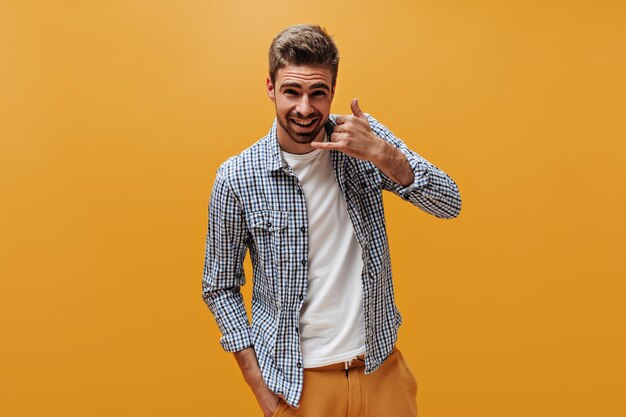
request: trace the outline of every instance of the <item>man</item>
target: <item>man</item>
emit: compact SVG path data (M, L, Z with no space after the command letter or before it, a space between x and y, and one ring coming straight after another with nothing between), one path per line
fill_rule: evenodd
M389 251L383 211L382 190L388 190L438 218L455 218L462 206L456 184L443 172L412 151L374 118L362 112L356 98L351 103L352 115L338 116L329 114L336 87L339 55L332 39L320 26L300 25L283 30L270 44L267 92L276 109L276 119L268 135L238 155L227 160L218 171L210 200L203 287L203 297L222 331L221 345L234 355L265 416L333 417L338 416L416 416L416 382L395 344L401 319L394 302ZM248 320L239 287L244 284L243 259L249 249L253 268L252 324Z

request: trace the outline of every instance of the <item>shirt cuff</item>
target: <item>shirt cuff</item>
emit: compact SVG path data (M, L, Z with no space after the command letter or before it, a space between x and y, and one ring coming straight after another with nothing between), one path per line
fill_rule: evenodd
M248 327L226 334L222 335L220 342L223 349L228 352L237 352L252 346L249 328Z

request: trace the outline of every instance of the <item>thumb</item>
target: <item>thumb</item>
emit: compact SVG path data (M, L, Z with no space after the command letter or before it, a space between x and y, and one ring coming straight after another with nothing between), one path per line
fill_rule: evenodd
M360 108L358 102L358 98L354 98L351 103L351 108L353 115L357 117L362 119L366 119L366 117L362 110Z

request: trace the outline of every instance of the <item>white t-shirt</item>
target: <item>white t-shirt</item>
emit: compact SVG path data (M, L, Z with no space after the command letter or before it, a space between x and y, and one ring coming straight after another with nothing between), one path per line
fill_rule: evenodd
M283 152L283 156L292 168L299 180L305 196L308 216L309 243L308 266L309 277L307 295L300 313L299 327L304 368L318 367L349 360L365 352L365 340L361 276L363 268L361 248L356 238L343 195L336 180L329 151L323 151L318 149L306 154L298 155Z

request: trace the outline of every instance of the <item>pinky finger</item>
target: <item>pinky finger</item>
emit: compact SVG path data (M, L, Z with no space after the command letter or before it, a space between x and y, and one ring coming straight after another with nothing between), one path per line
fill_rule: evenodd
M315 149L320 149L327 150L336 149L337 147L335 143L331 142L311 142L311 146Z

